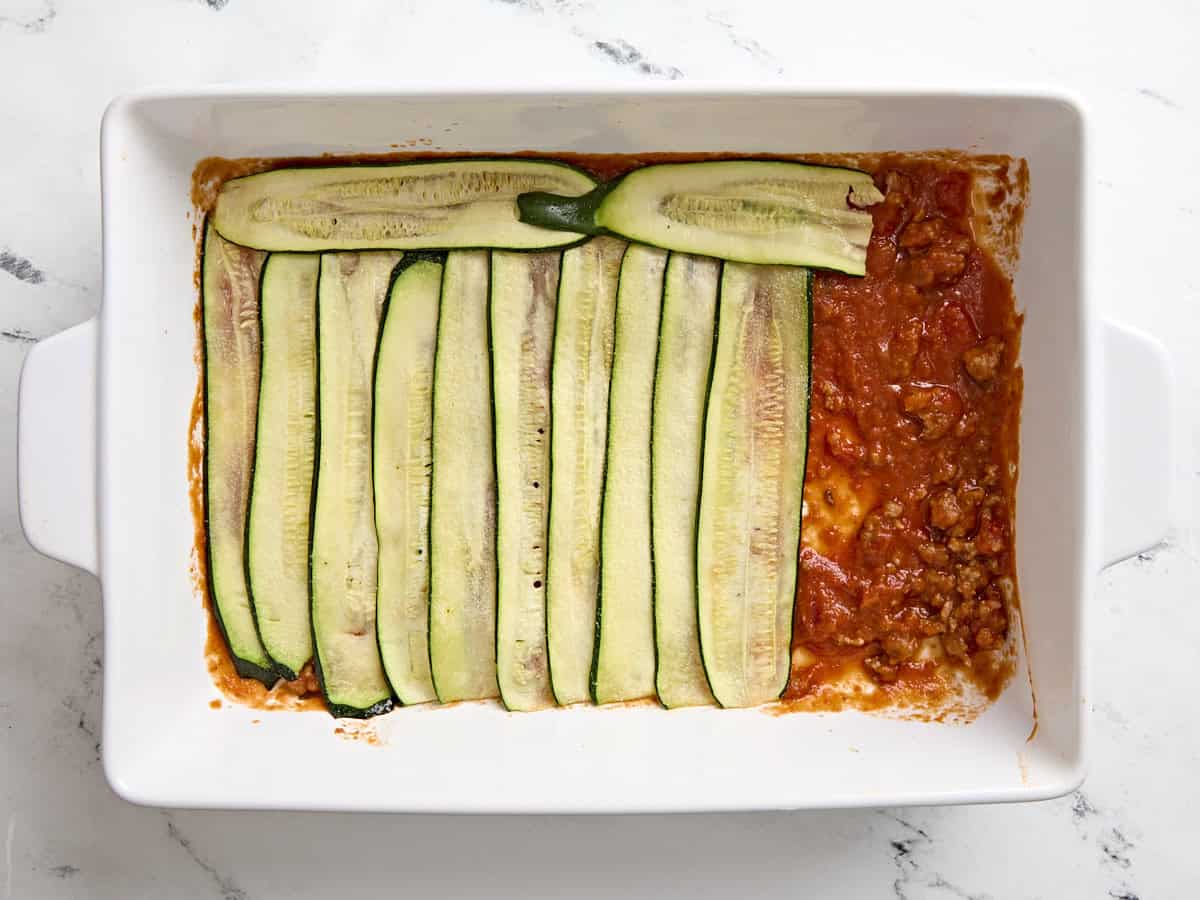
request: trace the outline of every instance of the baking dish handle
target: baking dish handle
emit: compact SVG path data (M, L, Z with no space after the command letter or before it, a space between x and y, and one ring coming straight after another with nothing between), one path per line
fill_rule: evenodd
M1169 500L1173 470L1170 419L1172 380L1169 357L1161 344L1154 338L1110 320L1104 320L1104 351L1105 429L1102 466L1103 480L1103 540L1102 565L1108 566L1161 543L1167 535L1169 517Z
M35 344L28 354L20 375L18 421L18 495L21 526L30 544L43 554L94 573L98 571L98 534L96 508L97 435L96 430L98 320L92 319Z

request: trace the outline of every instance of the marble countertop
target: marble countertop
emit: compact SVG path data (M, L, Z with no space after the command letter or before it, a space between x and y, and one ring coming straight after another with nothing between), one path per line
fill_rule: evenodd
M1200 217L1200 186L1157 161L1193 157L1200 146L1200 69L1194 47L1200 7L1171 0L1143 0L1136 8L1071 0L987 5L908 0L903 17L861 3L861 19L845 20L847 7L758 0L480 0L336 4L287 0L0 0L0 576L0 898L312 898L397 895L416 897L803 896L871 898L1163 898L1195 896L1195 806L1200 797L1200 722L1155 687L1191 683L1200 670L1200 421L1193 398L1200 396L1200 281L1188 266ZM16 510L15 458L16 384L29 344L93 315L102 297L97 142L100 115L110 98L141 87L253 81L400 84L413 80L471 86L497 79L558 86L677 79L784 82L818 88L901 84L912 87L1055 86L1074 92L1090 111L1096 302L1104 313L1157 335L1173 354L1177 380L1173 528L1164 546L1103 572L1092 602L1092 772L1081 790L1059 800L1032 805L716 816L572 818L477 818L168 812L132 807L110 793L99 764L100 593L95 579L36 555L22 538Z

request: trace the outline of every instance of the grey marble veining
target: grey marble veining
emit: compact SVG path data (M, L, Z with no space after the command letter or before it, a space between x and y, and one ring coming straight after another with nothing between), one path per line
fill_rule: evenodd
M0 269L18 280L33 284L41 284L45 279L45 274L30 261L7 250L0 250Z
M1172 694L1200 674L1200 425L1192 398L1199 396L1200 280L1176 259L1190 255L1200 188L1188 179L1163 187L1155 155L1200 146L1200 77L1193 46L1200 10L1162 0L1146 0L1132 17L1118 7L1016 0L1002 17L971 4L906 3L904 15L884 7L847 24L846 7L751 0L740 3L554 0L467 0L457 5L378 1L339 5L293 0L132 0L110 5L78 0L6 0L0 8L0 423L0 827L0 900L188 897L250 900L400 895L411 897L835 897L941 900L948 898L1175 898L1195 895L1194 808L1200 793L1200 726ZM807 86L1000 86L1058 84L1082 97L1091 115L1096 258L1108 262L1093 277L1097 308L1160 336L1176 358L1179 452L1173 532L1163 547L1105 571L1092 602L1091 776L1079 792L1035 805L754 815L529 819L170 812L130 807L108 791L99 762L102 652L99 590L96 580L38 556L25 543L17 520L14 437L17 375L30 343L93 315L101 298L96 137L100 114L113 95L149 85L288 80L390 85L438 80L460 87L502 81L557 86L696 79L770 83L786 78Z
M17 0L0 9L0 26L7 26L29 34L44 33L51 25L57 14L57 10L52 0L36 0L23 2Z

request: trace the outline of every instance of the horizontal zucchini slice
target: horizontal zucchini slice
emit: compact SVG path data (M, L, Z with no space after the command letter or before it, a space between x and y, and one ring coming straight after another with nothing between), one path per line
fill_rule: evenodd
M434 375L432 453L432 495L430 515L430 651L433 682L440 702L484 699L498 696L496 668L496 482L493 434L492 388L488 314L489 310L490 256L486 250L451 251L446 258L441 289Z
M530 249L566 246L583 237L519 222L515 198L523 192L546 191L572 197L592 191L595 181L583 171L554 161L508 158L401 163L389 165L288 168L232 179L222 185L213 216L214 226L228 240L253 248L277 251L307 251L492 247Z
M400 262L390 290L375 366L373 448L375 523L379 545L377 609L377 631L382 664L395 696L406 706L436 699L431 677L428 632L429 572L429 523L433 373L439 299L443 266L441 257L410 254Z
M713 704L700 654L697 616L696 542L706 404L712 361L721 264L719 260L684 254L671 254L666 270L653 401L651 479L654 567L654 612L657 658L656 687L660 701L668 708Z
M548 649L553 690L559 705L589 701L594 644L600 557L600 514L617 286L625 242L600 236L563 253L557 299L551 388L553 428L551 446L552 484L550 492L547 612Z
M785 264L830 269L857 275L865 274L866 249L872 232L872 216L863 209L884 199L869 174L855 170L782 161L736 160L656 165L640 168L581 197L554 196L553 192L535 192L518 197L522 222L547 228L562 228L572 233L609 233L667 249L749 263Z
M202 263L202 299L204 330L204 491L208 560L208 585L212 606L238 674L272 685L276 679L275 664L264 649L257 630L245 566L247 511L253 474L260 367L259 275L266 255L228 243L209 225L205 232Z
M651 422L660 312L667 253L657 248L636 244L629 247L622 262L617 300L615 345L608 413L608 436L601 523L601 570L593 693L598 704L654 697L656 662L653 607L654 563L651 547Z
M308 557L316 436L316 299L320 257L304 254L271 254L261 273L262 357L254 472L248 519L248 574L261 640L282 676L293 680L312 655Z
M550 684L546 627L547 538L551 427L550 374L559 268L558 253L523 254L497 251L492 254L491 289L491 322L497 487L497 550L498 584L496 651L498 684L502 700L507 709L525 711L553 706L555 701Z
M388 711L392 707L391 691L382 666L376 631L378 556L372 477L373 372L380 321L393 270L403 254L396 252L323 254L318 289L318 459L311 545L311 604L315 669L331 713L339 717L367 717Z
M716 352L707 407L697 547L699 635L703 662L715 699L724 707L753 706L779 698L788 681L807 441L810 356L810 273L802 268L726 263L722 272Z

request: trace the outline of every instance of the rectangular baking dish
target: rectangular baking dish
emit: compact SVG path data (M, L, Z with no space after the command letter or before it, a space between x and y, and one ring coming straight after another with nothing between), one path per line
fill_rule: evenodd
M114 101L102 126L104 295L99 317L33 347L22 375L18 437L22 527L38 550L99 575L104 597L103 765L114 791L133 802L162 806L400 811L601 812L762 809L1028 800L1059 795L1078 785L1085 771L1086 619L1100 566L1157 542L1166 531L1168 364L1156 343L1093 316L1088 299L1086 124L1078 104L1056 94L809 93L801 90L660 88L615 92L214 90L147 93ZM853 713L772 715L753 710L593 708L510 715L494 704L405 709L372 722L373 741L347 740L325 714L275 713L208 704L216 694L202 658L207 616L188 578L193 536L186 469L189 409L196 383L191 172L203 156L277 156L388 151L398 146L425 150L630 152L653 151L819 152L956 148L1025 156L1032 184L1016 293L1026 316L1023 344L1025 382L1017 529L1019 575L1026 639L1017 674L999 700L971 725L938 724Z

